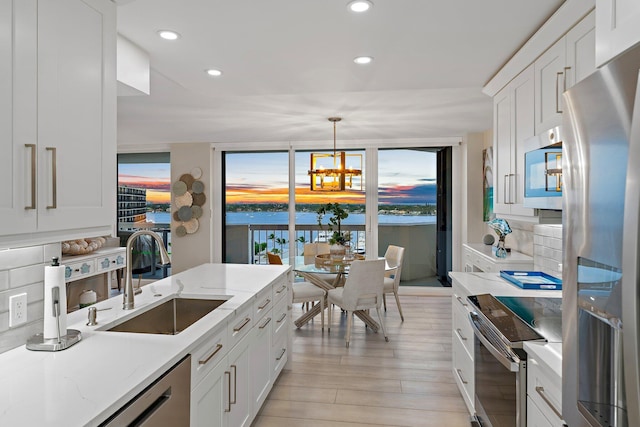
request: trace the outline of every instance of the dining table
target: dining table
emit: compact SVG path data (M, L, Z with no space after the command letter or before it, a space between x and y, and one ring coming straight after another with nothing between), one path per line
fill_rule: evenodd
M302 256L296 256L294 259L294 265L293 269L295 274L303 278L307 281L327 291L334 289L339 286L343 286L349 271L351 263L355 260L364 258L359 257L351 259L333 260L329 260L320 256L320 261L311 263ZM299 329L321 312L320 304L316 304L293 322ZM379 325L370 315L368 311L364 310L358 310L353 313L358 317L369 327L375 332L379 330ZM393 270L397 267L390 267L385 260L385 271ZM384 259L384 257L380 257L377 259Z

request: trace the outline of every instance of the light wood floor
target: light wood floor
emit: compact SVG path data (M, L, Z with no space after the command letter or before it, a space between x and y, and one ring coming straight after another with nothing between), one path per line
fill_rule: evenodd
M345 348L346 317L335 307L331 334L321 331L319 318L300 329L294 329L291 369L283 371L254 423L253 427L319 427L410 426L469 427L469 416L455 383L451 369L451 298L446 291L432 296L400 296L405 320L401 322L393 296L387 298L388 310L384 318L390 342L385 342L382 332L374 333L356 318L349 348ZM294 320L301 314L300 304L294 304Z

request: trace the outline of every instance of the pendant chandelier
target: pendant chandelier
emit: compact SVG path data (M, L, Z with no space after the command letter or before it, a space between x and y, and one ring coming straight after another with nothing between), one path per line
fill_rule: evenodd
M336 147L336 123L342 120L340 117L329 117L328 120L333 123L333 153L311 153L310 162L311 166L308 172L312 191L344 191L347 189L353 189L354 181L353 177L360 177L359 182L359 190L362 191L362 154L348 154L344 151L337 152Z

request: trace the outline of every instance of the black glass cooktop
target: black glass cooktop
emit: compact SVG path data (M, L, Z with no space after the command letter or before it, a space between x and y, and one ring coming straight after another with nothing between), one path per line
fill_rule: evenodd
M470 302L501 332L505 339L512 343L543 339L549 342L562 342L562 323L561 298L535 297L495 297L489 294L483 294L469 297Z

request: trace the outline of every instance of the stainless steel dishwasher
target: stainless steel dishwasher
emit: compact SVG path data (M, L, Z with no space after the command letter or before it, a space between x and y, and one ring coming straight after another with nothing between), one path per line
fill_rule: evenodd
M100 425L109 427L120 426L188 427L190 423L190 401L191 357L189 354L107 420Z

